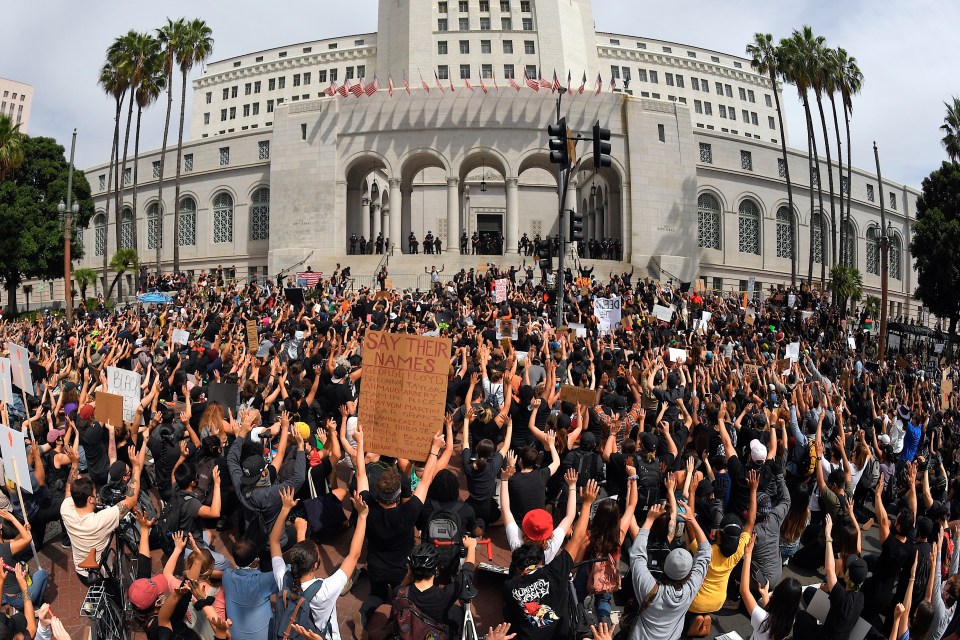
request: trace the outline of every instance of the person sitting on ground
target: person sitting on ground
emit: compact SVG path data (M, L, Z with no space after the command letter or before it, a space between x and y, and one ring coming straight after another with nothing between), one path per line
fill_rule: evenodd
M744 605L749 616L753 632L750 640L786 640L793 632L795 618L800 608L802 589L800 582L794 578L785 578L779 582L771 595L769 582L758 586L763 603L758 604L751 591L751 561L755 537L751 537L746 546L742 564L740 592Z

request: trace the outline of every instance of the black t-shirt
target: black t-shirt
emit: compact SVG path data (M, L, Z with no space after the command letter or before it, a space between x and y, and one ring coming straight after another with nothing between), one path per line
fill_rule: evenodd
M529 428L529 421L531 412L527 406L523 405L519 402L512 402L510 410L513 428L512 431L512 443L514 448L518 449L525 446L533 445L536 441L532 433ZM538 411L538 418L540 413L549 413L545 411Z
M517 473L508 481L511 512L518 523L522 521L525 514L535 509L541 509L545 507L545 491L547 483L551 475L549 468L545 467L528 472Z
M110 465L108 453L108 432L103 426L96 422L91 422L87 427L80 430L80 442L84 449L88 469L92 476L99 477L105 480Z
M487 461L485 468L480 471L474 471L472 462L473 450L465 447L462 453L462 461L468 489L471 498L481 502L493 498L496 488L497 476L504 462L504 457L496 450Z
M449 613L456 602L461 591L463 583L466 579L472 579L475 566L471 563L464 563L456 579L450 584L443 586L433 586L421 592L414 584L410 584L407 593L408 599L428 617L433 621L442 624L451 624L456 621L450 618Z
M826 637L830 640L847 640L856 625L864 605L864 594L849 591L838 581L829 593L830 609L823 626L826 631Z
M684 393L683 387L675 387L677 388L664 390L654 389L653 393L657 400L667 405L663 418L669 425L679 418L680 411L676 404L676 400L683 397Z
M3 594L19 595L20 591L14 571L8 571L3 584ZM0 543L0 558L6 565L14 566L14 561L11 546L9 542Z
M566 550L561 550L551 562L543 566L532 570L528 569L521 575L508 579L503 586L504 610L504 620L510 623L512 632L516 632L518 640L541 640L566 638L569 619L567 613L569 593L568 579L574 561Z
M163 441L160 437L158 430L154 430L148 442L148 447L154 459L158 489L165 492L171 488L171 474L180 456L179 436L174 435L173 440Z
M368 490L360 494L370 508L367 520L368 560L368 570L372 580L395 580L398 585L406 573L406 558L416 544L414 528L424 504L415 495L398 507L384 509Z

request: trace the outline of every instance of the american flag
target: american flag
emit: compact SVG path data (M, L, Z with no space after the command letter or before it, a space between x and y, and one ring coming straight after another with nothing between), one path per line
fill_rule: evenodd
M448 78L449 84L449 90L452 92L456 91L452 81L452 78Z
M358 98L365 93L365 89L363 81L363 78L360 78L358 83L354 85L350 88L351 93Z
M346 97L350 89L350 82L348 78L343 85L339 86L338 92L342 97Z
M610 85L610 89L611 91L615 91L617 87L616 78L617 77L611 77Z
M525 70L525 82L528 87L536 91L539 91L540 86L539 82L535 79L530 77Z
M296 280L297 284L306 287L312 288L316 286L320 279L321 275L319 272L307 271L305 272L298 272L296 275Z
M392 77L392 73L388 77L388 92L390 97L392 98L394 89L394 85Z
M482 75L481 74L480 83L480 88L483 92L484 94L488 94L488 89L484 82Z
M468 89L472 91L474 90L471 84L470 83L469 78L466 78L464 79L465 87Z
M499 87L495 73L493 77L494 81L494 85L496 90L499 91Z
M551 89L554 85L548 80L543 79L541 74L539 78L540 87L546 89Z
M333 96L337 93L337 89L336 84L333 80L330 85L324 93L328 96Z
M568 69L567 89L567 93L572 95L572 75L570 71Z
M603 84L601 74L598 73L597 79L596 94L597 95L601 94Z
M420 76L422 85L423 89L425 89L429 94L430 89L429 85L425 81L422 76L422 72L421 71Z
M553 76L552 91L556 92L557 91L561 88L561 85L559 81L555 70L554 69Z
M517 82L513 75L511 74L509 81L509 82L511 86L512 87L518 91L520 91L520 86Z
M368 97L374 95L379 89L379 83L376 75L372 84L366 86L366 94Z
M411 92L409 81L407 77L406 72L404 72L403 81L404 87L409 96Z
M578 90L578 94L583 94L587 80L587 76L585 72L584 71L582 79L582 82Z
M440 81L437 70L436 72L435 70L435 79L437 87L442 91L440 92L444 92L444 90L443 86Z

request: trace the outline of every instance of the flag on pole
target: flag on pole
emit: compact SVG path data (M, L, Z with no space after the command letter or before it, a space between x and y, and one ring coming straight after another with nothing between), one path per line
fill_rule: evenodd
M379 83L376 75L372 84L366 86L366 95L369 97L375 94L379 89Z
M572 95L572 75L570 71L568 69L567 89L567 93Z
M611 77L610 86L610 88L611 92L616 90L617 88L616 77Z
M603 84L602 82L602 78L600 73L598 73L597 80L596 91L596 95L599 95L601 93Z
M440 92L444 92L444 90L443 86L440 81L437 71L435 71L435 79L437 87L442 91Z
M343 85L341 85L339 89L339 93L342 97L346 97L351 90L350 83L349 79L346 79Z
M358 98L365 93L365 89L363 81L363 78L360 78L357 84L353 85L350 89L354 96Z
M539 77L539 83L541 88L547 89L551 89L554 85L548 80L543 79L541 74Z
M392 98L394 89L394 83L392 78L392 74L391 73L388 77L388 92L390 97Z
M583 94L587 80L587 76L585 72L584 71L582 79L582 82L578 90L578 94Z
M480 85L479 85L484 94L488 94L488 89L484 82L481 72L480 83Z
M470 90L472 91L474 90L469 81L469 78L465 78L464 81L465 87Z
M326 95L331 97L333 96L337 93L337 89L336 84L333 80L330 85L325 92Z
M499 92L499 88L496 76L496 74L493 75L495 89Z
M420 75L422 86L422 88L426 90L429 94L430 89L429 85L425 81L422 76L422 72L417 71Z
M406 91L410 96L411 91L408 78L405 71L404 70L403 79L403 83Z
M540 87L539 82L535 79L530 77L525 70L525 82L528 87L538 92Z
M519 92L520 90L520 86L517 82L513 74L511 74L510 77L509 82L511 86Z
M453 92L455 91L455 88L452 82L452 78L448 78L449 84L449 89L452 93Z
M558 91L561 87L562 86L559 81L555 70L554 69L553 76L552 91L554 92Z

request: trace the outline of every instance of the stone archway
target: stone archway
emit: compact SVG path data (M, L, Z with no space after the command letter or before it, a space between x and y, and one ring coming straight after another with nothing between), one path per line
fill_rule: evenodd
M518 202L517 196L518 180L512 177L506 160L500 153L488 148L474 148L461 161L458 168L460 188L459 199L463 200L462 196L470 194L470 207L463 228L471 236L475 231L479 234L481 253L497 255L516 251L518 240L517 228Z
M399 220L400 246L405 253L409 252L408 241L412 232L421 243L428 231L440 237L449 251L451 244L447 239L448 228L453 226L455 234L458 227L459 205L456 199L452 201L454 211L451 215L451 200L448 195L444 200L444 194L449 192L451 180L455 192L458 179L453 178L449 162L445 156L432 149L422 148L409 151L400 162L399 179L391 180L391 221Z

